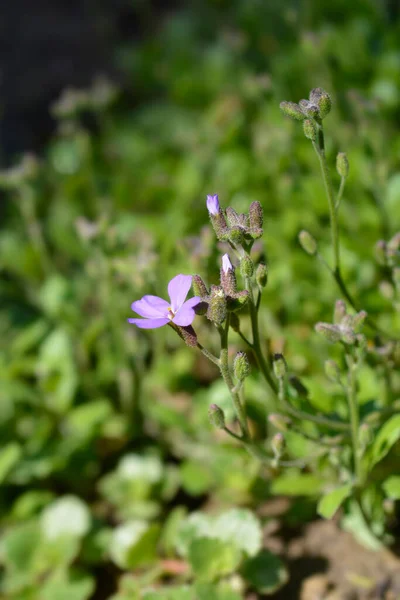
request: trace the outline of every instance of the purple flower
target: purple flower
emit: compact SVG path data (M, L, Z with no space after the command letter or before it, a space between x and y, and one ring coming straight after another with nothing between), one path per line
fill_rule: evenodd
M201 302L201 298L195 297L185 301L192 282L192 276L188 275L179 274L172 279L168 285L168 290L170 302L156 296L150 295L143 296L140 300L133 302L131 306L132 310L141 316L144 319L130 318L127 321L134 324L140 328L147 329L159 328L171 322L183 327L191 325L194 319L195 315L194 307Z
M228 271L233 270L233 266L231 262L228 254L224 254L222 258L222 269L225 274L229 273L228 272Z
M217 194L215 195L207 195L207 206L208 212L212 215L216 215L219 213L220 209L219 200L218 201L218 196Z

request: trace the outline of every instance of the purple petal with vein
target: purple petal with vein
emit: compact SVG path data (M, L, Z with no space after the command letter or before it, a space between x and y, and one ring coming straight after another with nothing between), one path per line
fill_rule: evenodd
M194 297L185 302L177 313L173 319L174 323L181 326L186 326L191 325L195 317L194 306L198 305L202 300L198 297Z
M133 311L143 317L148 318L166 318L168 315L168 311L169 303L165 300L156 296L150 295L146 295L139 300L132 303L131 307Z
M174 313L177 313L183 304L185 300L191 286L192 280L192 275L187 275L179 274L170 281L168 285L168 291L170 298L171 302L171 306Z
M168 318L141 319L129 318L127 322L135 324L138 327L144 329L152 329L161 327L165 325L169 322Z

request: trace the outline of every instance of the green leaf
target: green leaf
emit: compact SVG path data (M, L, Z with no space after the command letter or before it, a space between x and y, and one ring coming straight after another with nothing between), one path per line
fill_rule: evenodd
M53 578L50 578L41 588L40 596L41 600L88 600L92 595L95 587L93 578L87 575L82 575L74 577L63 572L59 573Z
M13 442L6 445L0 452L0 485L5 480L8 474L19 460L22 454L22 451L20 445L14 442Z
M44 511L41 518L41 525L44 536L49 540L54 540L63 536L79 538L85 535L88 531L90 527L91 518L89 509L85 503L77 497L72 495L66 495L52 502Z
M393 475L386 479L382 486L385 492L387 497L391 499L396 500L400 499L400 476Z
M370 461L371 459L370 468L371 468L385 457L392 447L400 438L400 415L395 415L385 422L381 429L379 431L372 446L370 453Z
M311 496L317 495L321 492L324 482L318 476L310 474L300 474L296 472L286 472L286 473L274 480L271 485L271 491L273 494L294 496L298 495Z
M318 514L324 518L331 519L345 499L351 494L352 488L352 484L347 484L342 486L331 491L321 498L318 504L317 509Z
M206 465L194 460L186 460L182 465L180 470L182 486L187 493L193 496L201 495L208 491L212 485L213 479L209 469Z
M222 541L218 539L204 538L197 538L190 544L188 557L195 574L200 580L212 581L217 578L232 573L239 564L241 559L241 553L238 548L230 543Z
M211 530L212 536L224 541L230 542L250 556L254 555L260 550L262 541L262 529L258 519L249 509L231 509L216 518Z
M195 592L194 598L197 600L242 600L242 596L240 596L237 592L233 591L229 584L221 581L218 585L207 583L202 583L200 582L195 584L194 588Z
M160 542L160 546L165 554L170 556L174 554L174 550L181 525L187 514L187 509L183 506L176 506L169 514L163 526Z
M194 600L192 588L188 586L181 586L177 587L171 587L167 589L163 589L146 592L141 596L142 600Z
M37 521L30 521L16 526L5 533L2 542L2 553L4 557L4 562L10 570L26 572L30 569L35 551L40 541L40 529Z
M158 524L149 525L147 522L138 520L125 523L117 527L114 531L110 541L109 553L111 558L117 566L123 569L130 569L139 565L152 563L156 558L156 548L159 536L160 528Z
M272 594L288 581L288 573L282 561L275 555L267 550L262 550L258 555L248 560L243 566L242 573L244 577L249 583L253 587L262 594Z

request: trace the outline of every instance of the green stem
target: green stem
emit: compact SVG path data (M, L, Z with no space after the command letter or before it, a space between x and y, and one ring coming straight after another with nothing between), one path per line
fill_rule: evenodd
M340 253L337 214L335 208L335 203L328 165L326 159L324 147L324 139L322 125L321 126L319 143L313 142L313 146L318 157L319 161L326 194L328 202L330 217L331 233L334 256L334 271L340 273Z
M231 430L225 426L223 429L226 433L235 439L241 442L243 441L242 437L241 437L236 434Z
M205 348L198 342L197 344L197 348L203 353L203 355L207 357L208 359L219 367L220 367L220 360L214 355Z
M349 369L348 376L348 384L347 395L350 419L351 433L353 451L354 471L358 485L361 481L361 463L359 453L358 434L359 436L359 415L356 390L356 374L357 366L353 361L352 357L348 356L348 365Z
M272 375L271 370L263 354L261 346L258 322L258 308L254 301L254 296L250 277L245 277L246 288L249 293L249 306L251 322L253 341L250 347L251 347L260 370L272 390L276 393L277 389L276 383Z
M341 180L339 190L337 196L335 206L335 210L337 214L340 204L342 198L345 185L346 181L346 179L345 177L341 177Z
M239 393L234 390L234 386L229 367L228 354L228 344L229 322L229 313L226 320L225 328L220 328L221 344L221 349L219 363L221 374L231 394L236 413L239 421L244 441L245 440L250 441L250 435L247 423L246 413L240 399Z

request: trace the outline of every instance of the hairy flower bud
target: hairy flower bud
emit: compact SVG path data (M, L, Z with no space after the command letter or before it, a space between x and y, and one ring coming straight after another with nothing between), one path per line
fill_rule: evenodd
M323 335L327 340L333 343L337 342L341 340L342 336L341 328L337 325L334 325L327 323L320 322L315 325L315 330L319 333Z
M227 241L228 237L229 230L222 210L219 204L218 195L207 195L207 207L212 225L214 229L216 235L218 239L222 241Z
M327 92L323 92L320 96L317 102L317 104L319 111L319 115L321 119L323 119L330 113L332 105L332 101L331 97Z
M246 352L238 352L234 358L233 367L235 377L240 381L242 381L249 376L250 372L250 366L248 358Z
M191 325L187 326L179 326L171 322L169 324L178 334L188 347L196 347L198 342L196 333Z
M303 123L303 129L305 137L309 139L314 142L316 142L318 130L317 132L317 127L314 121L310 119L306 119Z
M277 429L282 432L286 432L291 423L291 419L287 416L275 413L273 413L268 416L268 421Z
M356 335L354 331L351 327L344 326L340 326L339 328L341 333L341 341L342 341L347 344L351 345L355 343L356 341Z
M231 243L235 245L240 245L243 243L244 235L244 231L242 227L240 226L234 226L229 229L228 238Z
M273 359L273 367L274 373L277 379L281 379L285 377L287 370L286 362L282 354L274 354Z
M339 366L336 361L332 360L333 359L329 359L325 361L324 365L325 369L325 373L328 378L329 379L334 382L340 382L340 379L341 375Z
M301 246L306 253L310 255L315 255L318 249L316 240L308 231L302 230L299 234L298 238Z
M363 325L367 317L367 312L363 310L355 314L352 318L352 327L356 333L358 333Z
M318 105L308 100L300 100L299 105L304 114L311 119L319 119L320 116L319 111Z
M207 312L207 318L211 321L218 326L222 324L225 320L227 315L227 303L224 291L221 286L211 286L210 298L209 299L209 304Z
M251 229L262 230L263 224L263 209L261 204L257 201L253 201L250 205L249 209L249 213L250 225Z
M248 290L243 290L241 291L236 293L234 297L232 298L228 298L228 309L231 313L239 310L247 303L249 298L249 294Z
M257 284L260 288L264 288L267 284L268 280L268 268L266 264L262 263L260 263L257 268L256 271L256 280Z
M221 429L225 429L225 416L223 410L219 406L215 404L211 404L208 411L208 415L210 424L217 428Z
M208 291L204 282L202 278L198 275L194 275L192 279L192 287L194 295L204 299L208 297Z
M252 260L249 255L245 254L242 258L240 262L240 268L241 274L244 278L248 277L251 278L254 272L254 264Z
M225 213L227 222L229 227L239 226L241 225L240 218L237 212L231 207L227 207Z
M336 168L338 173L342 178L346 178L348 177L349 169L349 164L348 159L346 153L342 152L337 153L336 162Z
M222 288L227 296L231 297L235 297L237 293L237 285L235 273L233 266L231 262L228 254L224 254L222 258L222 266L220 272L220 283Z
M299 105L293 102L284 101L280 103L280 109L282 110L283 114L297 121L301 121L305 119L305 115L299 106Z
M347 314L346 305L344 301L340 299L336 301L334 310L334 314L333 319L335 324L340 324L346 316Z

